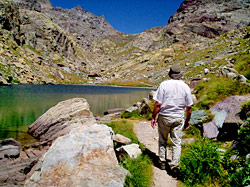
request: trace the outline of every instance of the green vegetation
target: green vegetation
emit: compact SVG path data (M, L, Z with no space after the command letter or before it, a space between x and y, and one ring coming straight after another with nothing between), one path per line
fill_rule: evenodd
M183 152L181 158L180 171L181 175L181 179L184 185L191 186L226 186L230 187L237 186L245 186L250 185L250 158L249 154L250 146L250 123L249 121L240 128L237 141L236 149L232 150L231 146L225 146L220 143L212 141L207 139L199 140L188 145L183 145ZM249 112L250 101L248 101L242 105L242 109ZM227 149L226 153L221 152L218 148L222 147Z
M245 186L250 185L250 159L249 155L250 145L250 123L248 120L248 123L241 127L239 131L239 135L237 140L238 144L237 145L237 149L234 151L227 151L229 152L225 154L223 166L224 164L224 169L227 171L228 179L229 186Z
M221 154L217 151L219 144L215 142L213 142L207 139L201 140L201 139L185 146L182 153L180 167L181 179L184 183L185 184L189 186L194 186L215 183L215 181L221 177L223 173L222 160Z
M133 120L141 119L145 119L150 120L152 117L152 113L149 113L145 115L141 115L139 111L140 110L138 110L131 112L127 112L123 111L121 117L123 118L127 118L125 119L129 118Z
M24 45L21 47L25 49L26 48L30 50L39 56L43 56L40 52L36 51L32 46L28 45Z
M137 87L149 87L149 85L138 81L117 81L119 82L114 81L112 82L107 82L104 84L102 85L111 85L122 86Z
M247 84L243 84L237 81L236 81L226 78L220 77L222 78L212 78L207 82L200 82L195 88L195 89L198 93L197 97L198 95L199 102L195 104L195 107L197 107L201 109L208 109L212 106L217 102L222 100L229 96L234 95L241 95L246 94L250 92L250 86Z
M120 134L130 139L131 139L132 143L134 143L138 144L139 142L133 130L133 123L128 122L124 120L120 121L119 121L108 123L107 125L112 128L115 134Z
M241 105L241 113L240 111L241 115L240 113L241 117L241 118L246 120L246 119L250 118L250 100L245 102Z
M141 156L135 159L127 158L123 158L121 162L121 165L130 172L131 176L127 176L125 180L125 187L147 187L151 186L152 182L152 178L153 174L152 169L152 164L150 158L146 155L141 155Z
M238 54L232 59L235 61L235 65L234 67L239 73L244 75L249 81L250 79L250 56L248 52L243 52Z
M239 131L238 142L238 150L240 155L245 155L249 153L250 147L250 122L248 122L248 123L241 127Z
M187 138L201 138L201 130L193 125L190 125L190 128L186 130L185 129L185 133L182 138L184 139Z
M152 164L150 158L146 155L143 154L139 157L134 159L130 158L127 156L125 156L120 159L120 163L123 167L129 171L131 175L128 175L125 180L125 187L148 187L151 185L152 181L153 172L152 171ZM111 127L113 130L115 134L120 134L130 139L131 139L132 143L140 144L133 130L133 123L124 120L122 121L117 121L106 124Z

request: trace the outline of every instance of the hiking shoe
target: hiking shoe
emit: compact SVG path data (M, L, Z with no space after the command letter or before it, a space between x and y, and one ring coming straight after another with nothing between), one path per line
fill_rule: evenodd
M159 165L161 170L165 170L166 168L166 163L163 161L159 161Z
M172 177L177 178L179 175L179 171L180 173L179 168L175 167L174 168L173 167L171 171Z

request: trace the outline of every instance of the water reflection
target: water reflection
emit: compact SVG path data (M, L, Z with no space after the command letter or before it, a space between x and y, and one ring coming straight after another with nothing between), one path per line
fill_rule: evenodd
M94 115L100 115L108 109L114 108L127 107L147 96L150 90L149 89L116 87L98 86L67 85L17 85L19 86L0 87L0 139L3 139L11 137L21 141L26 141L26 139L30 140L26 133L28 126L51 107L55 105L59 102L70 98L79 97L86 98Z

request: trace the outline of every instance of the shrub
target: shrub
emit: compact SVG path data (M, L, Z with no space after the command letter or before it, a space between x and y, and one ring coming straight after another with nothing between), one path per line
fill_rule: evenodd
M232 174L230 178L231 180L230 185L233 186L246 186L250 185L250 159L241 159L237 164L237 166L232 166L232 168L237 168Z
M219 147L218 143L213 142L207 139L203 140L200 139L185 147L183 153L181 157L180 166L181 179L186 185L190 186L201 185L205 183L209 183L213 181L215 179L220 178L223 172L221 155L217 150L218 146Z
M247 123L243 126L240 128L238 137L237 141L238 141L237 147L240 155L244 155L243 156L249 153L250 153L250 122Z
M126 177L125 182L125 187L147 187L151 186L153 173L152 170L152 164L150 158L146 155L141 155L141 156L135 159L127 158L129 157L124 157L121 163L122 166L129 171L131 175Z
M234 152L228 152L224 158L224 162L223 164L225 169L227 173L227 182L228 186L245 186L250 185L250 159L245 156L240 156L238 155L236 159L231 159L231 156L237 154Z
M250 122L249 122L240 128L236 146L237 149L231 150L225 155L223 163L224 168L227 173L228 179L230 186L245 186L250 185L250 160L248 155L248 157L245 155L249 154L250 146ZM236 157L232 160L232 155Z

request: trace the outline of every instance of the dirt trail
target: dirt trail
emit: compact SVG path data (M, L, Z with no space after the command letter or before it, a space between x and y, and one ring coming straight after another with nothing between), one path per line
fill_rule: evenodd
M158 157L158 130L157 128L153 129L151 126L150 122L146 121L142 121L136 124L134 129L137 136L140 142L145 145L145 146L149 151L150 157L153 158L153 164L154 162L153 170L154 174L152 187L176 187L177 185L177 180L169 175L167 173L165 170L161 170L157 167L155 166L157 162ZM171 153L168 149L168 159L170 159L171 155L170 156Z

